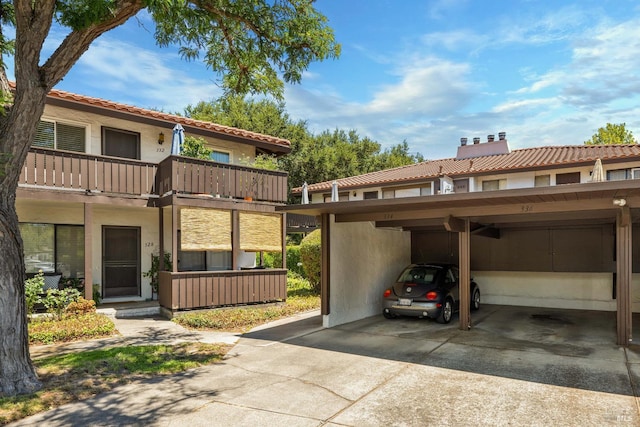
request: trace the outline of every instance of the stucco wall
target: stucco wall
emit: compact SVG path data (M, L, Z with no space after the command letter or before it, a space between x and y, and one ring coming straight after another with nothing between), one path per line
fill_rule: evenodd
M76 126L86 126L87 132L87 142L86 153L101 155L102 126L140 133L140 140L141 160L156 163L161 161L171 154L172 126L163 127L131 122L126 120L98 115L96 114L72 110L56 106L46 105L42 119L47 120L56 120ZM205 138L210 148L230 153L230 162L237 164L244 155L252 159L255 155L255 148L249 145L236 143L219 139ZM166 141L161 145L157 144L158 136L161 131L164 135ZM191 135L186 131L185 136Z
M483 303L492 304L594 310L611 311L616 311L616 300L612 299L613 279L611 273L569 273L547 272L508 272L484 271L471 273L481 290ZM640 274L633 274L633 280L632 291L633 311L640 312Z
M323 322L325 327L330 327L382 313L382 293L397 277L404 267L410 263L411 253L410 233L396 230L379 229L370 223L332 223L329 254L331 262L330 281L330 314L325 316Z

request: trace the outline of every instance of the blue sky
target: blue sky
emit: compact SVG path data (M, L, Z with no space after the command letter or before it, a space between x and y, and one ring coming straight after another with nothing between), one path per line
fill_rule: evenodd
M581 144L606 123L624 123L640 139L640 9L640 4L631 0L566 1L530 0L317 0L316 7L327 16L342 47L341 58L311 65L300 85L286 87L285 100L291 118L307 120L310 130L354 129L388 147L406 140L412 152L419 152L429 159L454 157L461 137L482 137L505 130L511 149L545 145ZM153 24L145 13L99 38L60 84L58 89L169 112L181 112L187 105L214 99L220 95L215 76L198 62L184 62L173 48L157 48L153 39ZM49 54L64 35L54 31L46 44Z

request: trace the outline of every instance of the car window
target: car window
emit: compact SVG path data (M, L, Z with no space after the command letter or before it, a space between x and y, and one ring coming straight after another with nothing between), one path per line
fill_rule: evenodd
M423 284L427 284L432 283L437 272L437 270L432 268L424 267L412 267L404 270L400 276L398 282L410 283Z
M454 281L458 281L459 279L459 271L457 267L452 267L451 270L452 276L453 274Z
M445 278L445 284L452 284L456 282L457 280L452 269L448 269L450 270L447 270Z

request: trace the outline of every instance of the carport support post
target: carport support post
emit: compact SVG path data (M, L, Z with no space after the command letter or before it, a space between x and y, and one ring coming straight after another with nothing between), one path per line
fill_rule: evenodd
M330 314L330 227L331 219L329 214L322 214L320 219L321 227L321 315L325 316Z
M459 304L460 302L459 312L460 330L468 330L471 328L470 309L470 283L471 279L470 272L470 222L467 217L464 221L464 229L459 231Z
M631 298L632 266L632 228L629 208L626 206L621 208L617 215L616 228L616 293L617 313L617 344L621 346L628 346L632 340L632 321Z

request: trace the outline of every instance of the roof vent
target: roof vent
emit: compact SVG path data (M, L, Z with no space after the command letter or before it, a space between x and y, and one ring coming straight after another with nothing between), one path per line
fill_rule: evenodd
M473 143L475 144L479 144L480 142L480 138L478 137L474 137L473 139Z
M464 137L461 137L460 140L461 146L466 146L467 144L468 138Z
M495 138L496 137L492 134L491 134L487 136L487 142L494 142Z
M499 132L498 136L500 141L502 141L506 139L506 132Z

